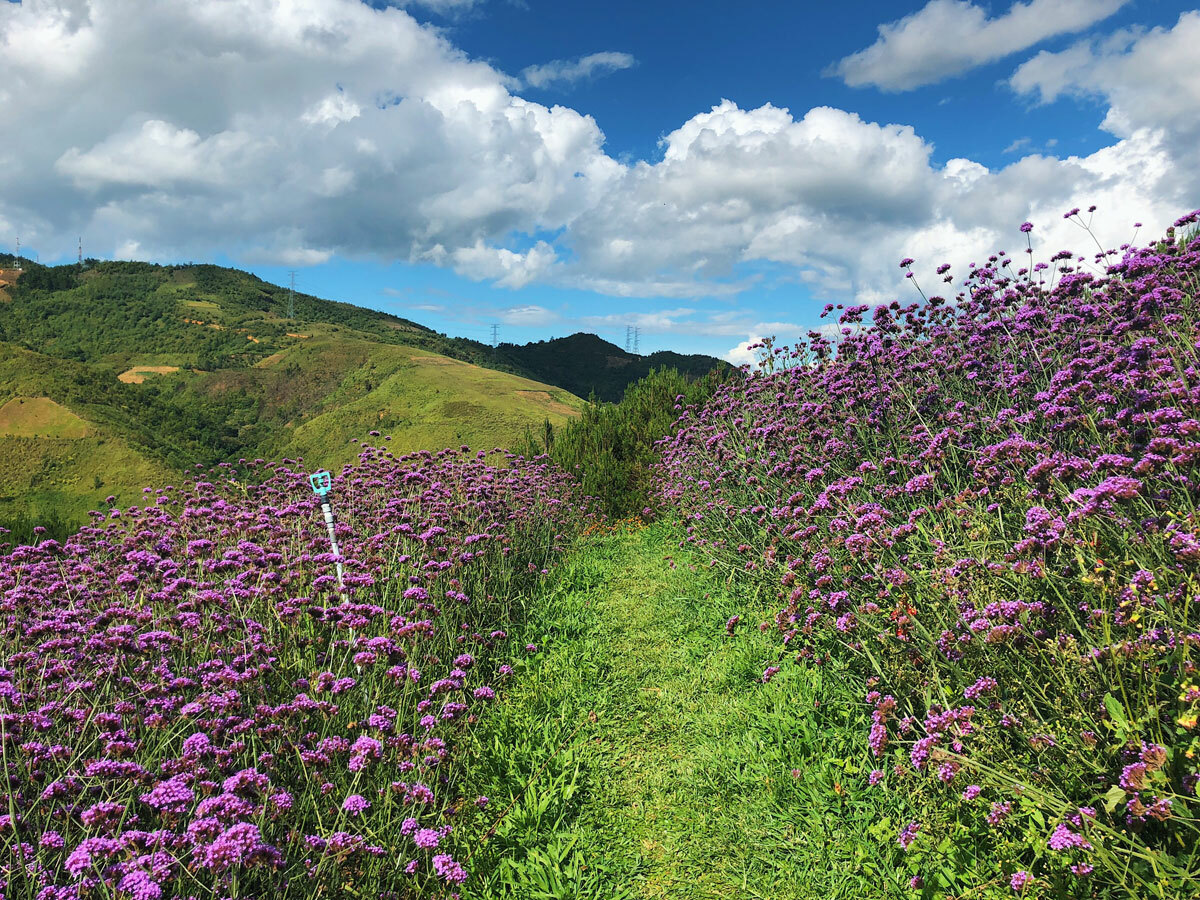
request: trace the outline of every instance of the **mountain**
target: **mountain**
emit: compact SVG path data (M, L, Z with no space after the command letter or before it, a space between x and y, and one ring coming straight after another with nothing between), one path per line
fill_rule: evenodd
M509 364L512 369L531 373L541 380L561 387L580 397L595 396L599 401L620 402L627 386L643 378L655 369L673 368L690 377L700 377L715 369L721 370L731 368L725 361L706 355L685 355L663 350L644 356L630 353L594 334L577 333L568 337L520 345L500 344L496 351L498 359Z
M286 292L241 273L209 267L152 267L139 264L101 263L82 273L27 267L0 306L0 525L26 527L35 519L76 523L114 494L119 503L138 503L142 486L168 484L189 466L248 457L304 457L310 466L335 467L353 458L370 430L397 452L468 444L475 448L512 445L547 420L560 426L583 409L584 401L553 385L479 366L434 351L448 340L416 323L343 304L296 296L297 318L284 317Z
M580 395L615 398L654 365L680 365L690 372L711 369L719 360L663 354L639 358L591 335L499 348L444 335L394 315L296 293L244 272L210 265L161 266L143 263L89 261L81 266L43 267L0 255L0 525L55 517L75 523L114 494L121 503L137 502L143 485L168 483L187 467L247 457L304 457L309 466L337 466L358 454L358 441L374 430L397 452L469 444L473 449L516 445L530 429L562 425L586 406Z

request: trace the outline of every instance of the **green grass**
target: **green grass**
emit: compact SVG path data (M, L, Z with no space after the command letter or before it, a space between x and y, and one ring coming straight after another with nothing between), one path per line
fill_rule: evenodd
M681 551L675 560L663 556L679 541L669 525L654 525L589 541L574 555L557 590L529 611L530 638L542 648L514 678L514 688L478 733L479 791L491 798L489 823L511 808L476 853L466 898L799 898L912 896L895 834L907 820L904 797L861 789L871 765L865 750L863 690L841 671L788 666L767 685L760 681L774 644L756 631L767 607L737 596ZM744 618L736 638L727 637L723 623L735 612Z
M302 361L316 352L317 346L333 343L341 355L356 357L356 366L346 370L339 383L288 431L283 443L268 450L268 456L300 455L328 466L350 461L359 451L353 439L362 439L370 429L393 435L389 448L398 453L466 444L474 449L515 446L527 429L538 427L548 418L556 427L564 424L584 407L584 402L562 389L413 348L382 345L340 335L311 339L315 346L300 346L285 352L261 377L270 377L273 370L286 373L293 360Z

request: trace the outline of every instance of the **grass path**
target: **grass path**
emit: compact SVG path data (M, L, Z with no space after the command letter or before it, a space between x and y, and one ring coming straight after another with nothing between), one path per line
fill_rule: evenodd
M479 852L475 869L480 876L470 897L580 898L899 897L893 865L900 799L881 794L853 801L842 783L853 784L859 798L869 762L862 752L862 693L835 673L789 665L769 684L762 683L764 667L778 647L756 627L766 613L731 594L708 573L694 567L667 526L652 526L599 538L576 555L557 590L530 612L531 634L541 650L526 660L513 688L480 733L481 790L490 796L497 815L512 806ZM726 636L725 619L738 612L744 623L735 638Z

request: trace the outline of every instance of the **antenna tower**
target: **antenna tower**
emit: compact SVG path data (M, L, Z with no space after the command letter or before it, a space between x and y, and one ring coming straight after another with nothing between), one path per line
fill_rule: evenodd
M16 239L16 267L19 272L22 268L21 263L21 250L19 234Z
M293 269L289 271L290 281L288 307L288 319L294 319L295 315L295 285L296 273Z
M77 264L80 269L82 269L83 260L82 251L82 240L81 235L78 239L78 247Z
M490 327L491 329L491 341L493 348L498 347L498 335L499 323L492 323Z

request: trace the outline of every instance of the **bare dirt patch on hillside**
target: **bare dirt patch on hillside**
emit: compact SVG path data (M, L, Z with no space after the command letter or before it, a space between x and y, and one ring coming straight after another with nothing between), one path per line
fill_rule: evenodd
M180 371L178 366L136 366L118 375L118 380L124 383L131 384L140 384L144 382L147 375L157 375L169 374Z
M0 437L17 437L75 439L87 437L93 433L87 422L68 409L46 397L14 397L0 407Z
M470 364L447 357L439 356L415 356L410 356L410 360L419 364L433 366L466 366Z

